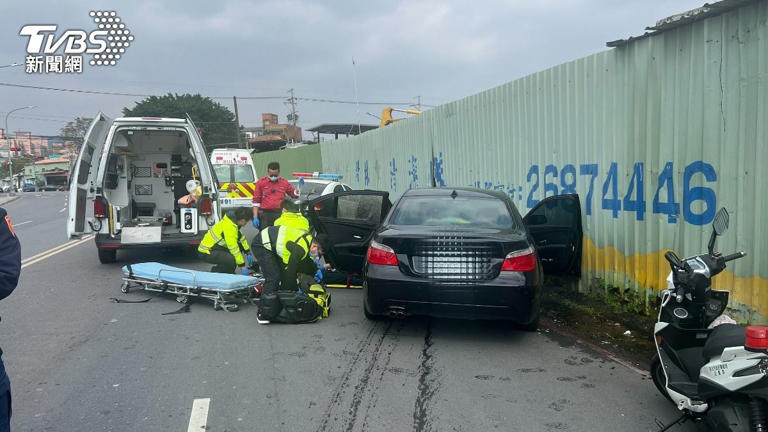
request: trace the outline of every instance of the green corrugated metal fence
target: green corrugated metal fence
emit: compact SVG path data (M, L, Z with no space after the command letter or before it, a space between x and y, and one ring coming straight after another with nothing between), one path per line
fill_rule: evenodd
M253 162L259 176L266 175L267 166L269 162L276 161L280 163L282 176L289 179L291 172L302 171L311 172L322 171L323 167L320 145L309 145L309 146L262 153L252 153Z
M663 287L668 268L662 252L671 248L686 256L704 252L714 212L722 205L731 211L731 228L717 245L724 252L746 250L750 256L729 265L729 269L715 278L715 288L731 290L731 312L742 322L768 323L768 239L765 225L768 203L761 194L768 189L766 137L768 133L768 2L758 0L743 7L616 48L564 64L442 106L384 128L347 139L321 144L323 171L341 173L352 187L389 190L395 198L410 187L437 185L479 187L506 191L523 214L545 196L574 192L581 196L584 225L583 285L615 286L624 299L646 306L655 301L655 293Z

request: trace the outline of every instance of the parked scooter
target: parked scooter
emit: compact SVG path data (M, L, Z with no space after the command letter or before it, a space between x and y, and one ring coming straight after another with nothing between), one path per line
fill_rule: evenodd
M754 432L768 432L768 327L758 326L742 327L735 324L722 324L708 328L724 311L728 303L729 292L711 289L711 278L724 270L727 262L746 256L745 251L725 256L714 251L716 237L722 235L728 228L729 216L724 207L715 216L707 253L682 260L671 250L664 255L671 265L673 285L662 292L662 301L657 323L654 329L657 353L652 362L650 371L654 382L659 391L684 413L680 419L662 429L666 430L688 419L703 422L711 431Z

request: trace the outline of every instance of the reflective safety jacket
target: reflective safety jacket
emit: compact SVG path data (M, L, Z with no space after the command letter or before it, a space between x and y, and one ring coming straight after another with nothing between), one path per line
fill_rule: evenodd
M274 226L285 226L300 229L305 231L309 231L309 221L304 216L299 213L285 212L274 222Z
M282 225L269 227L261 231L260 235L261 243L265 249L275 252L277 256L281 258L284 264L288 265L292 255L295 254L293 259L304 260L309 256L310 247L312 242L312 236L305 230L289 226ZM289 242L296 245L293 247L288 247Z
M210 254L213 249L219 247L227 250L234 256L237 266L243 266L245 262L242 251L248 253L250 249L246 238L240 231L240 227L227 216L225 215L221 220L208 230L198 247L198 251L202 253Z

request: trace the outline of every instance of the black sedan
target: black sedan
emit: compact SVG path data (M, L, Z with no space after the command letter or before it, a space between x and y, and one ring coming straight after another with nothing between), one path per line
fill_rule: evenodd
M308 215L316 231L327 236L326 259L338 269L363 275L364 312L368 319L414 315L477 319L509 319L530 330L538 328L542 273L579 273L582 234L580 205L577 194L547 197L522 218L509 197L502 192L467 188L425 188L406 191L392 207L386 192L372 191L353 191L336 193L317 198L310 203Z

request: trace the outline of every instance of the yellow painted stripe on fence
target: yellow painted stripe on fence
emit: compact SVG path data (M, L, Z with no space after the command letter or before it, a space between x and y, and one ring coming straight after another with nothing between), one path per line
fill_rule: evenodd
M636 254L632 256L626 256L613 247L597 247L592 240L585 236L583 240L582 268L586 272L604 273L608 275L613 274L615 279L625 277L635 282L641 287L653 290L657 292L666 288L666 278L671 268L664 257L665 250L647 254ZM763 318L768 317L768 279L756 276L752 277L740 277L727 269L713 278L713 289L730 291L731 300L742 304L760 314ZM727 263L732 268L739 265L737 260ZM606 281L623 287L621 281Z

